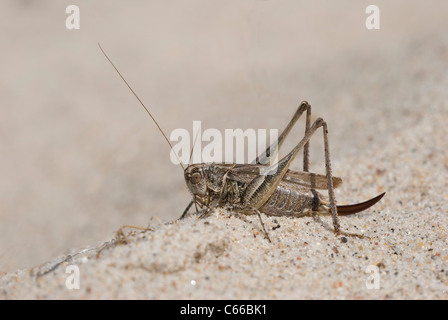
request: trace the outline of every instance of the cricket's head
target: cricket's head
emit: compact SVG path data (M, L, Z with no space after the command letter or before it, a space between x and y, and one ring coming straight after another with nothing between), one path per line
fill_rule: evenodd
M184 175L187 186L190 191L193 195L205 196L207 192L207 186L206 175L203 164L191 164L193 165L188 165L184 171Z

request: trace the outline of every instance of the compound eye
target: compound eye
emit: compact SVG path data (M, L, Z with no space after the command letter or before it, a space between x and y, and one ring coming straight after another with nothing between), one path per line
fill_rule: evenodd
M191 175L191 180L192 184L196 184L200 182L202 178L201 174L198 172L196 172Z

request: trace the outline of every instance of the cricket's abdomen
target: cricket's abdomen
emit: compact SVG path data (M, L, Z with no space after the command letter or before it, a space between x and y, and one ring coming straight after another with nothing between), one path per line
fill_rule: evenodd
M284 216L299 217L307 215L312 211L316 211L320 209L321 200L319 194L313 190L297 188L298 187L292 188L286 183L284 181L278 186L273 194L263 206L259 210L264 214L276 216Z

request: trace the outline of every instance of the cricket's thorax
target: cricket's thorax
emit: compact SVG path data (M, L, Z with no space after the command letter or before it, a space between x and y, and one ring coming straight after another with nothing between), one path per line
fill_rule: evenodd
M211 164L206 167L205 171L205 175L207 183L208 188L208 192L210 199L210 203L211 203L220 207L230 207L236 204L241 203L241 195L244 191L246 187L246 183L230 179L226 176L231 168L227 167L223 167L215 164Z

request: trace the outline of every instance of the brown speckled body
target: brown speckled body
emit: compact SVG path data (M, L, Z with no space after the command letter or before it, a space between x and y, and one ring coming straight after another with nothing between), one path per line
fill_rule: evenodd
M320 194L315 191L295 188L291 188L287 183L281 183L276 189L272 196L268 200L260 209L260 211L268 215L276 216L299 217L305 216L309 214L313 211L318 212L323 210L320 198Z
M255 178L259 176L260 165L238 165L216 164L211 163L209 164L198 164L187 167L186 172L186 179L189 189L195 197L196 202L202 207L220 207L239 211L242 213L254 213L243 209L251 209L243 202L247 193L247 187ZM270 197L258 208L254 208L267 215L280 216L301 217L313 213L329 213L328 201L312 187L321 187L326 181L324 176L308 173L300 173L288 170L284 178L280 182ZM194 175L200 176L199 182L195 184L190 181ZM334 185L339 186L341 182L340 178L334 177Z

